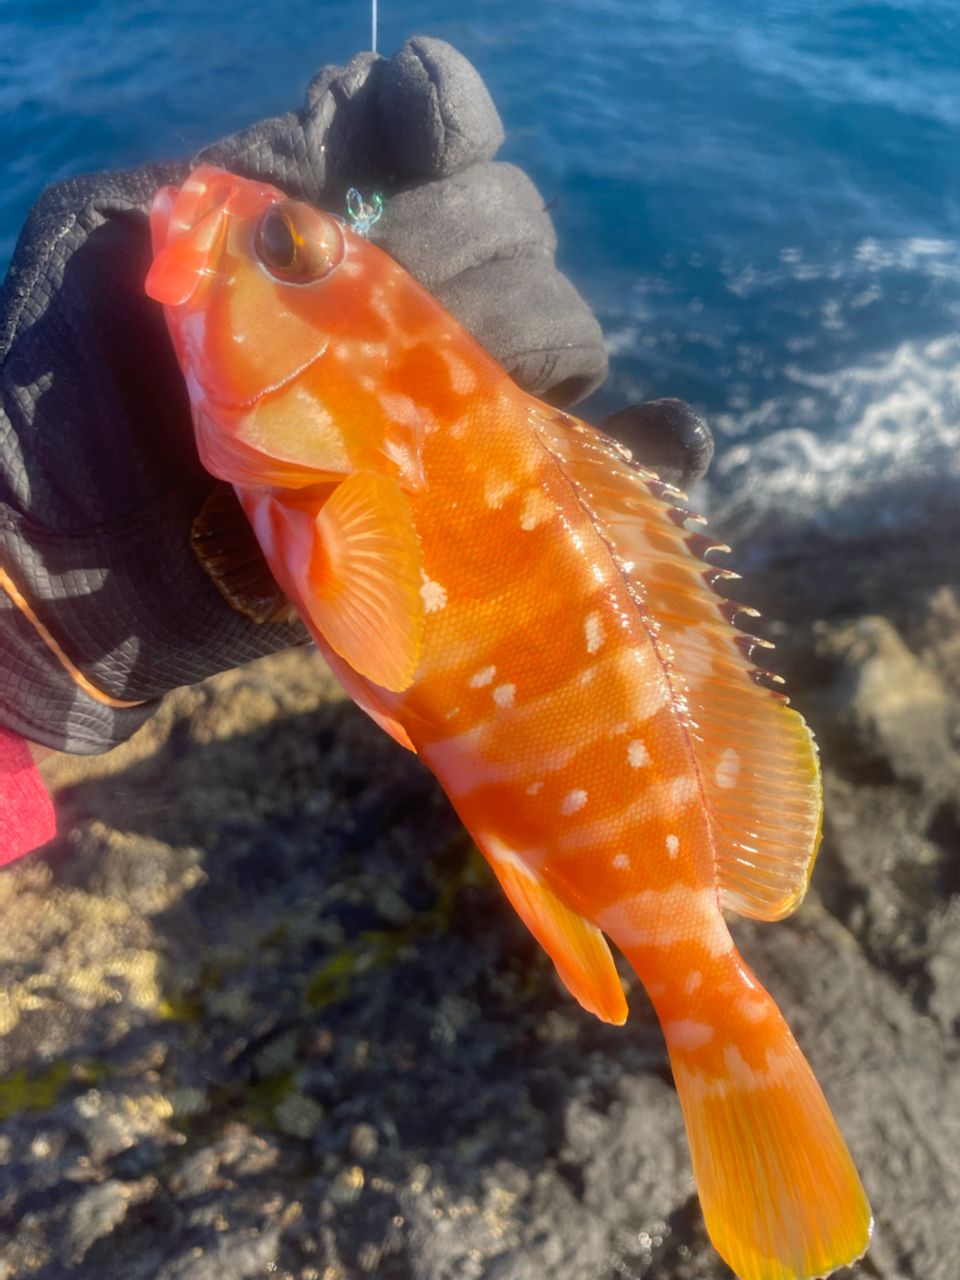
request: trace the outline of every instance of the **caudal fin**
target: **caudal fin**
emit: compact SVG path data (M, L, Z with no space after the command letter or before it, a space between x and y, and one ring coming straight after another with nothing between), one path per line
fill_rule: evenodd
M742 1280L806 1280L825 1276L863 1255L872 1231L871 1209L850 1155L812 1071L775 1004L764 990L751 982L747 999L733 1000L732 1017L713 1026L686 1019L674 1022L661 1015L691 1148L693 1168L708 1231L715 1247Z

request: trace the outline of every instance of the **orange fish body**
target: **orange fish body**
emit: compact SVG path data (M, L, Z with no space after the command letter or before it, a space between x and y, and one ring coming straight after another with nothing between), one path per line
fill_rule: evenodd
M206 168L156 198L153 216L156 257L146 289L163 303L190 393L201 455L211 471L233 484L274 574L353 698L436 774L519 914L551 956L563 981L584 1007L613 1024L625 1021L626 1005L606 936L624 953L649 993L662 1025L687 1126L700 1198L713 1244L743 1280L792 1280L825 1275L863 1254L871 1231L870 1211L855 1169L815 1079L779 1011L734 948L721 908L768 920L789 914L805 890L819 835L820 789L815 747L801 717L754 677L750 639L731 626L731 606L712 589L720 571L702 562L711 540L689 533L669 491L610 439L527 395L400 266L337 221L266 186Z

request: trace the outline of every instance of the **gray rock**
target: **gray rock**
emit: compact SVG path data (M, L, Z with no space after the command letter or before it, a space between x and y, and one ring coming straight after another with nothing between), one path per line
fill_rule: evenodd
M130 1205L148 1198L157 1191L157 1181L151 1177L136 1183L126 1183L112 1179L92 1187L76 1198L72 1205L69 1216L68 1239L69 1256L72 1262L81 1262L96 1241L111 1234L126 1217Z
M838 753L857 761L862 772L876 771L880 766L887 768L897 780L936 789L937 784L956 782L959 763L951 742L952 707L949 693L941 677L912 654L891 624L882 617L869 616L841 625L820 624L816 629L815 656L827 673L823 686L816 692L815 703L837 745Z

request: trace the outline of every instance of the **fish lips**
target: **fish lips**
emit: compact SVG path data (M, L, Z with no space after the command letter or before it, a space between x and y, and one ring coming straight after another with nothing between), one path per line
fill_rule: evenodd
M214 272L214 265L223 246L230 217L256 218L270 205L283 199L283 193L268 184L250 182L212 166L201 166L194 170L180 188L166 186L157 191L150 209L150 226L154 260L145 280L145 291L150 297L166 306L183 306L191 300L204 279Z

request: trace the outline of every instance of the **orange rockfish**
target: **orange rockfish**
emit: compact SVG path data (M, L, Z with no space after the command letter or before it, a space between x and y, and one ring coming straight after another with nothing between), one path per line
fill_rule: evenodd
M585 1008L611 1023L623 1023L627 1007L606 936L622 951L644 984L661 1022L686 1123L700 1198L712 1241L742 1280L791 1280L823 1276L863 1254L871 1232L870 1211L854 1165L808 1064L776 1006L735 949L722 910L773 921L791 912L803 896L819 837L820 787L815 745L801 717L758 679L749 655L757 642L731 625L736 608L713 590L719 571L703 561L711 540L688 531L672 491L610 438L526 394L400 265L340 221L263 184L202 167L180 188L159 191L151 215L156 256L145 287L163 305L189 391L201 457L210 471L233 486L275 578L354 700L435 773L522 919L551 956L564 983ZM223 592L242 608L250 560L228 546L232 533L207 558Z

